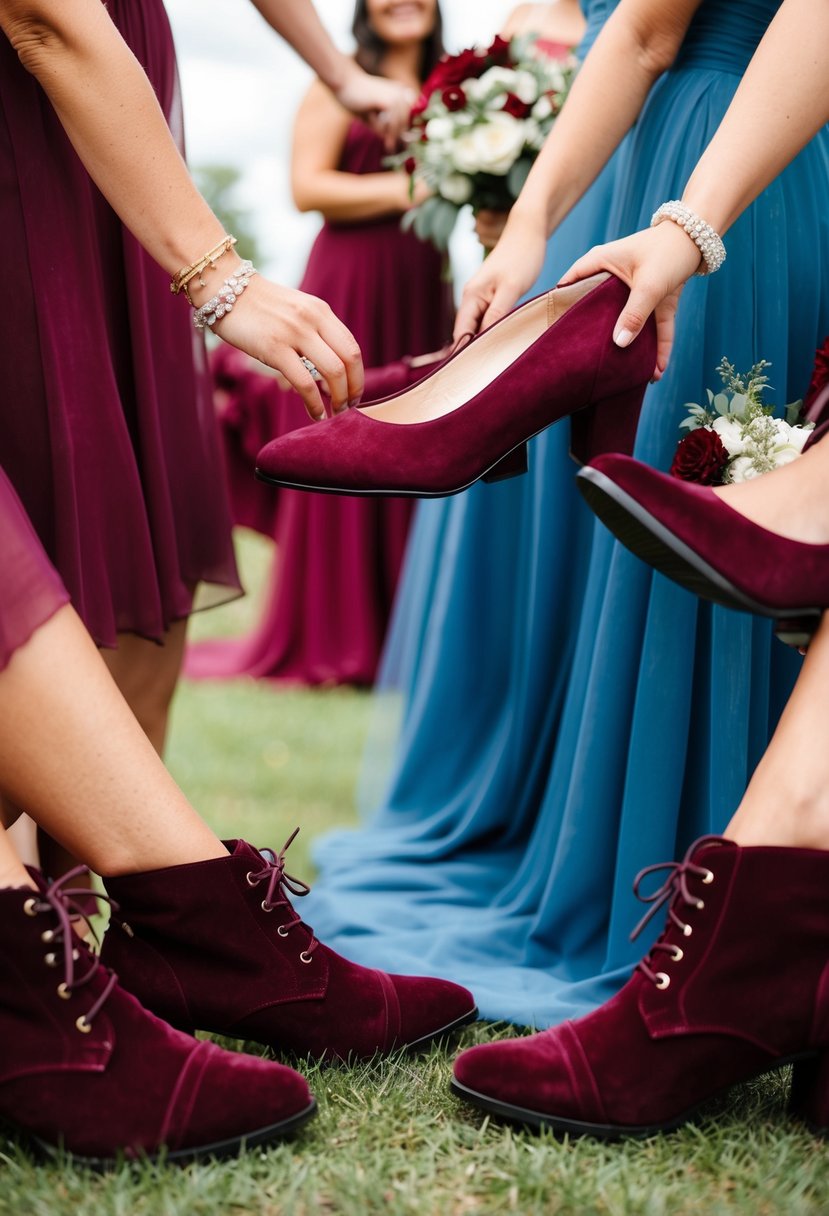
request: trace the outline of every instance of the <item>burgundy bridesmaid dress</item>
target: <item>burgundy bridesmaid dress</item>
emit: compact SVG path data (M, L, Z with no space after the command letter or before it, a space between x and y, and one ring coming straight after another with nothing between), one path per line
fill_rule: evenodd
M69 600L68 594L50 563L8 479L0 468L0 560L3 566L0 581L0 672L6 667L15 651L27 641L37 629Z
M230 353L218 355L217 384L228 394L222 415L235 520L273 536L277 546L264 615L254 632L244 639L209 641L189 649L185 670L188 675L205 678L249 675L311 684L332 683L370 684L374 680L406 543L412 504L399 499L372 500L273 490L253 480L254 455L267 440L309 422L301 400ZM452 299L441 257L432 246L401 230L398 215L373 221L324 225L312 249L301 289L325 299L358 339L367 369L442 348L452 337ZM350 125L339 168L350 173L376 173L383 168L384 151L380 139L357 120ZM386 387L382 373L368 379L367 388ZM388 369L406 381L406 367Z
M0 37L0 228L3 233L6 302L0 334L0 462L82 619L99 645L115 646L118 632L132 632L160 642L172 622L207 604L240 593L231 544L229 507L222 489L221 456L203 344L195 334L186 305L169 293L168 278L125 229L84 170L41 87L23 68L7 39ZM147 72L177 139L182 132L173 39L161 0L108 0L107 11ZM0 559L8 570L4 535Z

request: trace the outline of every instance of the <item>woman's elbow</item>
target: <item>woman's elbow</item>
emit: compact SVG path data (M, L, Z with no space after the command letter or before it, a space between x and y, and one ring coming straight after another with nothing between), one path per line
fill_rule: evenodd
M25 69L35 75L49 62L50 57L63 43L56 23L50 20L47 12L41 4L30 3L0 4L0 15L3 30Z

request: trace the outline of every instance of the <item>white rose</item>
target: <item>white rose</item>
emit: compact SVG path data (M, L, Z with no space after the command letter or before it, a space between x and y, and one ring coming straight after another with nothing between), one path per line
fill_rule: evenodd
M482 171L495 175L506 175L518 157L525 144L525 130L524 123L503 112L498 112L489 116L488 120L462 133L452 144L452 157L455 167L459 172L471 175Z
M494 66L487 70L478 80L479 96L483 97L497 89L502 90L507 93L517 93L517 87L520 76L529 75L525 73L520 73L508 68Z
M540 151L544 144L546 137L538 122L534 118L524 119L525 133L525 141L528 146L536 151Z
M730 457L740 456L746 449L747 444L742 432L741 424L733 418L722 416L716 418L712 425L712 429L718 434Z
M774 468L780 468L790 463L801 455L800 449L791 444L786 444L774 448L771 457L774 463Z
M439 142L450 139L454 133L455 127L453 120L448 117L443 116L431 118L427 123L425 129L425 133L428 141Z
M531 111L532 117L538 121L542 121L552 115L553 109L549 96L545 94L540 97L535 103Z
M537 101L539 94L539 87L536 78L528 71L520 70L514 73L515 79L514 87L510 90L522 101L526 104L531 104Z
M779 441L786 446L791 446L801 453L814 428L813 423L799 426L791 426L782 420L776 420L775 430Z
M472 184L469 178L461 173L450 173L439 182L438 190L441 196L454 204L460 206L464 204L470 199L472 192Z
M754 463L751 457L742 455L739 456L729 464L726 475L728 481L734 483L747 481L755 478L761 475Z

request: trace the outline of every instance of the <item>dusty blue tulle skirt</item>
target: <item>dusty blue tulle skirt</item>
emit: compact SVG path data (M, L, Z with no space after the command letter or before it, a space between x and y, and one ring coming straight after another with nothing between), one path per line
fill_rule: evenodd
M616 991L644 946L627 938L641 911L630 885L638 868L677 856L697 834L722 829L736 806L796 677L800 659L773 639L767 622L707 606L653 573L610 539L577 498L566 423L533 442L528 476L420 506L388 650L361 796L367 819L362 830L332 833L316 846L321 876L304 912L324 940L361 962L399 971L444 974L473 988L484 1016L543 1026L589 1009ZM829 142L824 131L730 231L725 271L690 283L681 300L678 337L669 371L647 394L636 454L659 468L669 467L685 402L702 400L723 354L742 369L761 357L771 360L776 402L790 401L805 392L815 347L829 329ZM658 204L677 196L728 105L739 76L697 54L660 80L630 140L554 239L539 289L551 285L575 257L598 241L643 227Z

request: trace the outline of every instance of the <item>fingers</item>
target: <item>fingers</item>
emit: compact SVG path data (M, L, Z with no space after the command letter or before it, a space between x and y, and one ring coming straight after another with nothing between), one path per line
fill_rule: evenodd
M293 350L287 349L280 357L280 370L282 375L292 389L299 394L310 417L317 421L321 420L327 415L318 386L312 375L302 362L300 356Z
M453 339L456 343L465 334L477 334L483 317L489 305L489 301L484 293L467 290L465 290L457 313L453 333Z
M630 292L627 302L614 327L613 339L618 347L628 347L639 334L656 307L664 298L664 287L660 287L636 277Z
M605 270L609 269L606 258L605 246L600 245L594 247L574 263L558 281L558 286L566 286L590 277Z
M358 345L348 329L331 313L320 326L318 334L303 345L302 353L313 362L326 383L331 399L333 412L338 412L359 402L364 391L365 375L361 353Z

